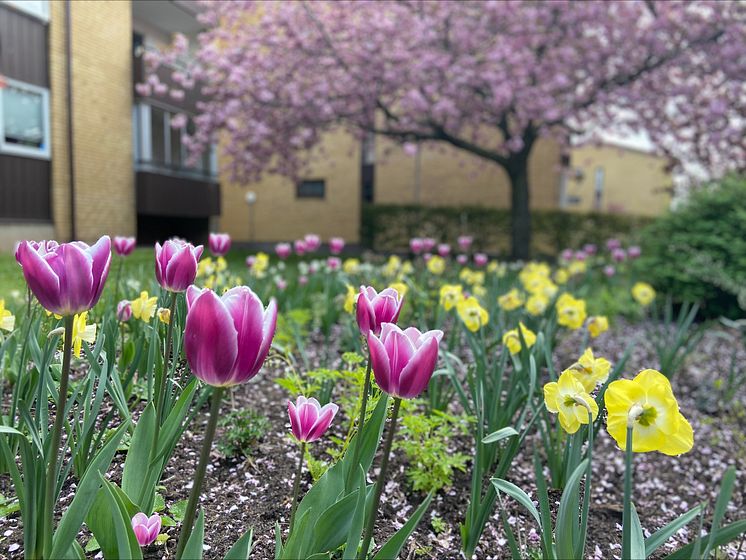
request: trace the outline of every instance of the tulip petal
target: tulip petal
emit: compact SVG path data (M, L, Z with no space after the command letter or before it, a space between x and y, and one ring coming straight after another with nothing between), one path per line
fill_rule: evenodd
M74 314L89 309L89 304L92 300L93 290L92 257L77 245L71 243L61 246L57 253L50 259L50 267L61 267L58 273L60 284L61 307L63 315Z
M338 406L332 403L328 403L319 410L318 417L307 437L308 441L314 441L318 439L326 432L330 425L338 410Z
M187 312L189 311L193 302L207 289L200 289L194 285L190 285L186 291L186 300Z
M262 339L262 343L256 358L252 375L257 373L263 364L269 352L276 329L277 321L277 307L276 300L272 298L263 314Z
M24 276L29 287L44 308L52 312L57 312L60 308L59 294L60 290L59 278L46 260L39 255L28 242L24 241L20 245L18 250L19 258Z
M371 331L376 331L375 313L371 302L365 294L362 288L361 292L358 296L356 310L356 320L361 334L366 335Z
M230 384L231 376L238 352L237 348L238 336L232 317L220 299L212 291L206 290L194 301L187 316L184 337L184 348L187 359L194 374L206 383L216 386L225 386Z
M137 542L141 546L146 546L150 544L149 539L149 533L148 529L145 525L140 524L133 526L133 531L136 537Z
M383 343L373 334L369 333L367 338L370 355L371 364L375 379L382 391L391 394L392 385L391 384L391 370L389 362L389 358Z
M238 334L238 354L234 370L234 381L239 384L253 376L255 363L263 341L263 317L264 309L262 303L256 295L246 286L238 286L225 293L222 298L223 303L232 317L235 328Z
M148 521L148 518L146 514L142 512L138 512L132 519L132 525L139 524L147 525Z
M93 292L89 305L91 308L96 305L101 295L108 276L111 260L111 241L108 235L104 235L87 251L92 259Z
M406 335L400 331L396 330L391 332L384 342L391 370L392 383L398 386L399 375L415 353L415 347Z
M398 396L405 398L413 398L419 395L426 389L434 370L438 356L438 340L432 337L421 345L402 370L399 379Z
M176 253L169 260L165 270L166 289L179 292L187 289L187 287L193 283L196 276L197 268L197 262L188 246L184 245L178 249Z
M295 438L299 440L301 439L300 422L296 405L292 403L292 401L288 400L288 414L291 426L291 430Z
M161 285L163 285L163 266L161 258L163 251L163 249L159 242L156 242L154 248L155 275L157 282Z

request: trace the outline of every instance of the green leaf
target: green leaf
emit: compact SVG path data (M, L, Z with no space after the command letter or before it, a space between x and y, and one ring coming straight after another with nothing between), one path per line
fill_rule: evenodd
M711 536L708 534L701 538L712 539L711 543L712 547L717 547L722 546L734 540L746 532L746 520L741 520L730 524L721 528ZM665 560L691 560L696 543L703 539L698 539L693 543L691 543L675 551L663 559Z
M483 438L482 443L487 444L497 442L506 438L519 435L515 429L511 427L505 427L490 434Z
M157 482L154 476L150 475L150 457L155 429L155 405L151 402L145 409L137 422L127 454L124 465L122 481L122 489L134 503L142 507L145 497L154 491L154 487Z
M184 499L176 502L169 508L169 512L172 516L175 521L179 522L179 523L183 521L188 503L188 499Z
M502 479L494 478L490 480L497 490L505 493L512 497L525 507L541 527L541 518L532 501L524 491L515 485Z
M133 531L131 524L131 518L128 514L123 503L118 498L117 494L112 488L113 484L109 482L101 475L104 490L106 494L109 507L108 517L113 520L114 533L116 546L118 554L111 558L125 558L137 560L142 558L141 550Z
M203 556L204 530L204 513L202 509L200 509L197 520L190 534L183 552L182 558L190 560L201 560Z
M128 423L126 422L119 427L106 445L94 457L82 478L70 506L64 513L53 538L53 544L51 554L52 558L61 557L72 545L88 512L96 499L101 483L100 474L104 474L108 468L116 451L119 442L128 428Z
M716 534L725 513L732 494L735 481L735 467L730 466L724 474L720 489L713 513L713 517L710 529L710 535ZM708 540L702 557L708 558L710 551L715 547L712 545L713 535Z
M588 459L584 459L576 468L568 480L562 495L556 521L555 535L558 558L573 558L575 547L575 541L578 530L577 526L579 515L578 506L579 482L587 467Z
M688 524L696 518L702 512L703 506L701 505L690 510L654 533L650 537L645 540L645 549L646 557L651 555L680 529Z
M223 560L249 560L252 547L253 533L253 528L251 528L238 539L225 556Z
M365 474L362 467L358 466L358 485L357 502L355 510L350 526L347 540L343 556L343 560L355 560L361 541L366 509L367 489L366 487Z
M397 558L404 544L419 523L422 517L429 506L434 494L430 493L405 524L393 535L389 539L381 548L375 556L373 560L385 560Z
M85 552L96 552L100 550L100 546L97 540L94 535L87 543L84 549Z
M349 532L358 501L359 490L351 493L327 508L319 517L312 532L307 536L311 537L309 553L332 551L344 544Z
M633 502L631 505L631 519L632 523L631 538L630 560L646 560L646 554L644 536L639 517Z

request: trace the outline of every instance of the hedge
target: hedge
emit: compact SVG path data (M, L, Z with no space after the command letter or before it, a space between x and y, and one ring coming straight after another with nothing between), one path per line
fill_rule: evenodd
M460 235L473 235L475 249L497 255L506 256L510 254L510 210L478 207L427 207L412 205L373 205L363 205L362 215L361 240L365 247L380 252L407 252L410 237L432 237L441 242L448 242L455 246L456 238ZM652 222L652 218L615 214L566 212L558 210L534 210L532 214L532 253L535 257L554 256L566 247L578 248L587 243L603 244L609 237L617 237L626 242L637 242L640 230Z

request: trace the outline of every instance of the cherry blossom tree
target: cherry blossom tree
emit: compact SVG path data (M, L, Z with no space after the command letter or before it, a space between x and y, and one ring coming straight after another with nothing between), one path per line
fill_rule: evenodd
M550 137L566 144L573 135L609 128L646 132L661 152L679 163L697 163L716 173L745 169L744 120L746 105L746 9L743 2L659 0L606 2L582 1L333 1L267 3L235 0L206 2L201 17L207 28L200 36L190 69L173 75L181 89L198 84L209 101L202 103L189 148L198 153L220 133L226 135L224 164L237 181L254 181L264 173L298 174L307 163L308 149L318 145L326 132L342 126L358 137L372 132L405 144L411 142L443 143L504 169L511 183L513 257L526 258L529 254L530 230L528 159L539 138ZM179 36L170 50L148 59L151 68L185 54L188 44Z

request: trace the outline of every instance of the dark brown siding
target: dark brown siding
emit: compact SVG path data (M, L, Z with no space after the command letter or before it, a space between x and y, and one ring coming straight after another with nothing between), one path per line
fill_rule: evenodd
M0 219L34 220L51 221L50 182L50 161L28 158L0 154Z
M43 87L49 87L47 35L48 26L43 22L27 14L18 11L9 6L0 4L0 73L10 78Z
M150 172L138 171L136 175L137 193L137 209L139 215L189 217L197 218L220 215L220 185L215 182L203 180L166 175Z

